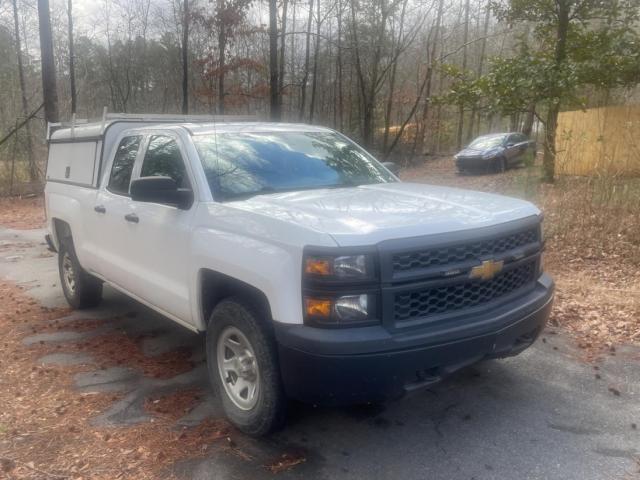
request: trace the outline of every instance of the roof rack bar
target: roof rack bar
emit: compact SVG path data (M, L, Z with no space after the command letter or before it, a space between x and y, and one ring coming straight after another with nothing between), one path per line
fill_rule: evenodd
M196 123L203 122L229 122L256 121L258 117L251 115L187 115L165 114L146 114L124 113L104 113L103 120L122 120L154 121L169 122L173 121L178 122L192 122Z

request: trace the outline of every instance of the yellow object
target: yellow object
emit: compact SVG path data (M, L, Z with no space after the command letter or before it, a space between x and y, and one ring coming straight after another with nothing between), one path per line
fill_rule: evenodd
M311 257L306 258L305 269L306 274L318 275L322 275L326 276L331 274L331 265L329 261L330 260Z
M483 264L473 267L470 273L470 278L480 278L484 280L489 280L502 270L505 261L486 260L481 263Z
M556 169L559 174L574 175L597 175L602 174L613 175L640 176L640 105L630 105L626 106L613 106L574 111L560 112L556 140Z
M329 317L331 313L332 302L327 299L320 299L305 297L305 308L307 316L312 316Z

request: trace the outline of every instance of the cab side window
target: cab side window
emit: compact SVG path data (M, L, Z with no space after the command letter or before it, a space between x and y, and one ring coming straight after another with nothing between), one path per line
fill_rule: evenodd
M185 169L185 165L180 152L177 142L171 137L160 135L153 135L150 139L143 161L140 177L155 176L167 176L175 180L179 188L189 188L189 180Z
M110 191L117 194L129 196L129 187L132 173L137 154L142 138L141 136L129 136L123 138L118 146L113 163L107 188Z

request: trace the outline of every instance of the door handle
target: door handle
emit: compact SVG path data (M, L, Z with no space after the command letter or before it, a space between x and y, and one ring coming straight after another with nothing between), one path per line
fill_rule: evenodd
M139 218L135 213L131 213L124 216L125 220L126 220L129 222L135 223L139 223Z
M95 206L94 207L94 211L98 213L102 213L102 214L106 213L106 208L102 205L97 205Z

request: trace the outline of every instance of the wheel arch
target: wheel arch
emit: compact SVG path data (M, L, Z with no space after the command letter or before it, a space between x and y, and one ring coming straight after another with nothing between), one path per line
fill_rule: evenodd
M61 219L55 217L51 219L52 229L52 239L55 246L59 249L62 241L68 238L72 239L72 232L69 223Z
M198 278L198 300L199 316L197 328L203 331L207 329L211 314L216 305L226 298L235 297L240 297L249 302L270 320L272 317L272 312L270 304L266 294L260 289L250 284L238 279L211 269L204 268L199 271Z

